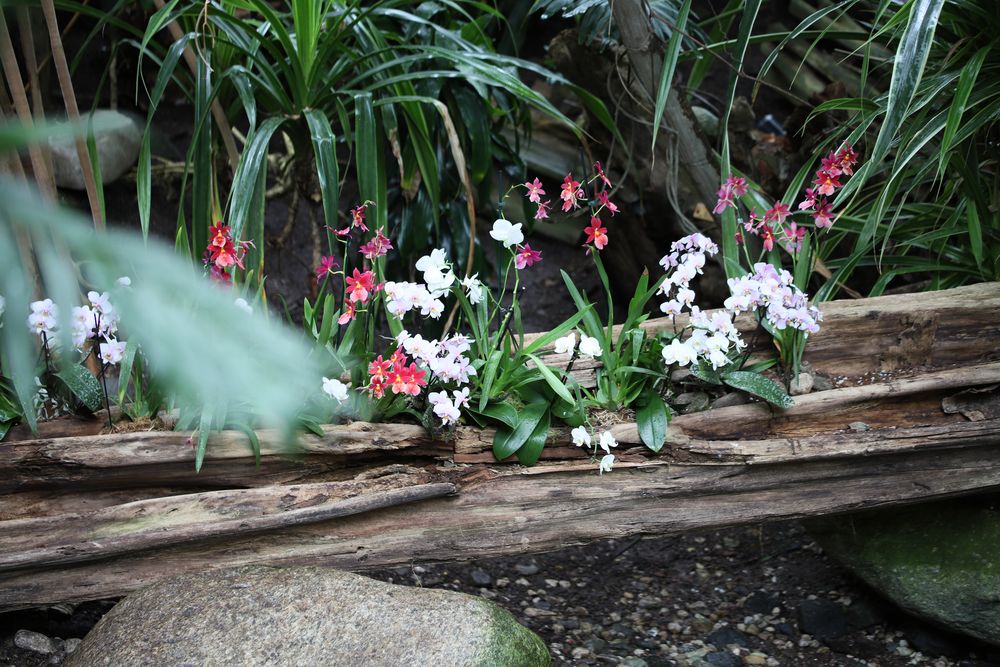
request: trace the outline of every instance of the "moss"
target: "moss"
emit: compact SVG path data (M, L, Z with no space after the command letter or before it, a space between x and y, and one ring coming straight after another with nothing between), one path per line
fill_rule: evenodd
M879 511L812 522L809 527L823 548L869 584L906 610L954 630L1000 645L1000 514L982 501L952 501L899 510Z
M536 634L522 625L506 610L492 603L484 601L490 618L489 625L491 632L486 644L476 663L479 667L505 667L513 665L528 667L547 667L550 663L550 657L544 641Z

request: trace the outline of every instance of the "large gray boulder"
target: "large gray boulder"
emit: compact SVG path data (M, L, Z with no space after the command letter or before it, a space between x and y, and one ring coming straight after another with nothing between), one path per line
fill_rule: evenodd
M905 610L948 628L1000 646L1000 512L988 501L960 500L919 506L900 510L884 510L809 522L808 529L825 551Z
M136 163L139 155L144 127L141 121L133 115L117 111L103 109L94 111L92 116L95 140L101 173L102 183L107 184L116 180ZM55 180L58 187L79 190L85 190L85 184L74 137L60 136L51 138L49 142Z
M340 666L507 665L529 666L550 664L547 649L539 637L521 625L505 610L484 599L455 592L392 585L350 573L315 567L274 568L252 566L167 578L122 600L96 625L64 665L78 667L104 665L198 665L336 665Z

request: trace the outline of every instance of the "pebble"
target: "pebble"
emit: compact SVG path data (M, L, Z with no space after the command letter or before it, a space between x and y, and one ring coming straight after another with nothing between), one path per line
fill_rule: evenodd
M481 587L490 586L493 581L491 576L484 570L480 568L475 568L469 574L470 578L474 584Z
M532 563L519 563L515 565L515 570L520 574L524 576L529 576L537 574L539 570L538 566Z
M808 373L802 372L791 382L789 389L789 393L794 396L808 394L813 390L814 382L813 376Z
M56 652L57 648L55 642L44 634L28 630L22 629L15 634L14 642L17 647L37 653L44 654L51 654Z
M870 430L872 428L867 424L860 421L851 422L848 426L851 430L856 431L862 432Z
M67 655L72 653L76 651L81 644L82 640L78 638L69 638L64 641L63 648Z
M744 664L749 665L767 665L767 656L763 654L755 652L750 654L743 657Z

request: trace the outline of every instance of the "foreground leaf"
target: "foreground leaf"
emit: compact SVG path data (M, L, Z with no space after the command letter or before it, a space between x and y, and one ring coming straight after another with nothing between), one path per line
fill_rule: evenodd
M776 406L784 409L792 406L794 401L781 386L770 379L760 374L746 371L731 371L723 374L722 379L725 384L758 397Z

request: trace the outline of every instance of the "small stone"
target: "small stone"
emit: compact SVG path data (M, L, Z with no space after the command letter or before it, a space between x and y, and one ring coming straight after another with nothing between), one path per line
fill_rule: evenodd
M686 368L679 368L671 372L670 377L672 382L676 383L685 381L692 376L691 372Z
M743 663L740 657L732 653L724 651L718 651L705 655L704 661L713 667L741 667Z
M686 414L703 411L709 408L710 399L707 393L703 392L685 392L675 397L673 402L679 406L683 406L683 412Z
M848 627L846 612L844 607L832 601L823 599L805 600L800 604L798 612L799 625L802 631L821 640L837 639L847 633Z
M851 430L856 431L862 432L870 430L872 428L867 424L861 421L851 422L848 426Z
M626 657L622 663L624 665L628 667L647 667L647 663L644 659L637 657Z
M484 587L492 585L492 577L484 570L480 568L475 568L468 574L475 585Z
M641 596L638 602L638 607L645 609L655 609L659 608L662 604L662 600L657 597L649 597Z
M733 391L722 396L712 401L711 408L719 408L746 404L750 401L744 393Z
M744 609L748 612L754 614L770 614L774 608L779 607L780 603L778 598L763 591L756 591L746 598L743 604Z
M515 565L515 570L520 574L524 576L529 576L537 574L539 570L538 566L534 564L530 563L519 563Z
M676 621L671 621L673 622L668 623L667 628L670 633L677 634L681 633L683 627L680 623Z
M823 375L815 375L813 378L813 391L815 392L832 390L834 386L833 382L827 377Z
M509 578L501 577L496 580L495 585L496 587L501 588L507 587L510 583Z
M571 655L574 660L579 660L584 658L590 655L590 650L584 647L577 647L572 650Z
M763 654L757 653L751 653L751 654L744 656L743 659L744 664L749 665L766 665L767 661L767 656Z
M729 625L725 625L710 633L706 638L706 641L719 649L734 645L745 647L749 646L749 642L747 637L736 629Z
M548 617L555 616L556 612L549 610L536 607L528 607L523 610L524 614L529 617Z
M40 633L23 629L17 631L14 640L15 645L22 649L42 654L51 654L55 652L57 648L53 640L45 635Z
M554 588L558 586L559 584L558 580L552 579L545 579L544 582L546 586L550 588Z
M594 637L584 641L584 645L588 648L590 652L599 652L607 647L607 643L605 640L598 638Z
M76 651L80 644L82 640L78 638L65 639L63 647L66 654L71 654Z
M813 376L808 373L802 372L790 383L789 392L792 396L808 394L813 390L814 382Z

